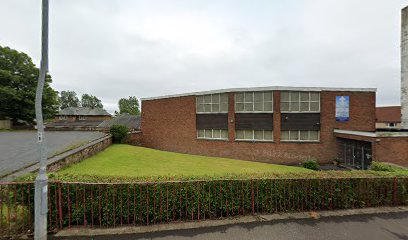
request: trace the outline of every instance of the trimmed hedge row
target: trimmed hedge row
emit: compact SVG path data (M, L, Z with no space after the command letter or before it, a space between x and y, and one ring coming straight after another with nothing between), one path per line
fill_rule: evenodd
M109 184L60 183L56 182L50 183L50 196L51 210L49 214L49 223L50 229L79 225L88 226L112 227L129 224L144 225L175 221L189 221L211 219L218 219L226 217L251 214L274 213L370 207L404 205L408 204L408 178L361 178L339 179L263 179L241 180L197 181L146 183Z

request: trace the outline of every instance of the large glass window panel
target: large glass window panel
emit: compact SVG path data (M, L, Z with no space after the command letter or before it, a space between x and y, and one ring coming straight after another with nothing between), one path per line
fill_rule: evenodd
M254 96L253 92L245 92L245 102L253 102L254 101L253 94Z
M235 101L238 103L243 103L244 101L244 93L236 93L235 96Z
M299 132L297 131L290 131L290 140L294 141L299 140Z
M259 140L263 140L264 136L263 138L263 130L255 130L254 133L254 139Z
M245 138L246 139L253 139L253 130L244 130Z
M268 91L270 92L264 92L264 101L273 101L272 96L272 92Z
M220 112L220 105L218 104L213 104L212 107L212 112Z
M300 105L300 110L301 112L305 112L309 111L309 102L301 102Z
M282 141L286 141L289 140L289 131L281 131L281 139Z
M263 100L263 92L255 92L254 95L254 101L257 102L262 102Z
M290 105L290 110L293 111L299 111L299 104L300 106L299 102L291 102Z
M309 131L300 131L300 140L309 140Z
M205 129L205 138L212 138L212 130L210 129Z
M244 111L244 103L238 103L237 102L235 111Z
M290 92L290 101L293 102L295 101L299 101L299 92Z
M220 108L220 112L228 112L228 103L221 103Z
M317 141L319 140L319 131L310 131L309 135L310 133L310 140Z
M288 102L281 102L281 111L289 111L290 110L289 107L290 103Z
M236 130L236 139L245 139L244 130Z
M204 129L199 129L198 132L198 138L204 138L205 137L204 133Z
M245 111L253 111L253 103L245 103Z
M318 102L311 102L310 105L310 111L320 111L320 103Z
M309 99L309 92L300 92L300 101L307 101L308 103Z
M273 106L272 102L264 102L264 111L267 111L272 112L273 108Z
M310 92L310 101L320 101L320 93L316 92Z
M221 130L221 138L224 139L228 139L228 130Z
M261 102L255 102L254 105L254 111L263 111L263 103Z
M215 139L220 139L221 137L221 130L213 130L213 136L211 136Z
M273 131L265 130L264 133L264 140L271 140L269 141L273 140Z
M290 100L289 95L290 97L290 93L288 92L281 92L281 101L289 102Z

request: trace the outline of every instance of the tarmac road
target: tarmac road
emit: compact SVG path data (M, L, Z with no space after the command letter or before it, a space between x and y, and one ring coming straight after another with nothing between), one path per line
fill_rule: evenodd
M262 239L295 240L366 240L394 240L408 240L408 212L394 213L363 215L359 215L336 217L327 217L319 219L284 220L268 222L260 222L240 224L225 226L204 228L189 230L179 230L141 234L122 235L110 236L102 236L90 238L82 238L78 237L68 238L52 238L55 239L93 239L97 240L114 239L120 240L141 239L152 239L156 240L163 239L169 240L190 239L209 239L214 240L225 239L229 240L246 239Z
M10 132L0 132L0 177L8 174L38 162L40 158L37 143L37 131L12 131ZM105 135L99 132L60 131L56 131L54 132L45 132L45 138L48 148L48 155L49 157L75 146L79 146L102 137Z

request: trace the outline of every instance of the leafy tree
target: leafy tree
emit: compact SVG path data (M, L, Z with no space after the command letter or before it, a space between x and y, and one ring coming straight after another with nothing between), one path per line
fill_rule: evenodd
M39 69L35 65L30 57L26 54L7 47L0 46L0 118L5 118L7 117L15 119L24 120L28 122L33 122L35 115L35 97L39 73ZM44 119L52 118L56 113L59 107L58 96L58 92L52 89L50 85L52 79L50 75L47 75L43 92L42 107L43 105L43 115Z
M129 98L121 98L118 103L119 107L119 114L128 113L131 115L139 115L140 113L139 107L139 103L138 99L134 96L130 96Z
M80 102L78 98L76 93L73 91L69 91L61 91L59 100L60 102L60 108L63 109L70 107L78 107L80 106Z
M112 125L110 129L110 133L112 136L112 141L115 143L124 143L124 142L126 139L127 135L129 131L128 127L127 127L123 125Z
M83 94L81 100L81 105L82 107L99 108L103 108L103 105L100 99L99 99L95 96L88 94Z

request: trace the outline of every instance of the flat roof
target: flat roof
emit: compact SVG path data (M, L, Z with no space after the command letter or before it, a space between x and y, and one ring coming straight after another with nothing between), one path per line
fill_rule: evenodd
M359 136L376 138L379 137L408 137L408 132L402 132L404 131L398 132L380 132L382 131L370 132L360 131L346 130L334 129L334 133L345 134Z
M327 91L333 91L356 92L375 92L378 90L375 88L337 88L315 87L299 87L277 86L271 86L267 87L263 87L241 88L232 88L215 90L195 92L185 93L180 94L168 95L153 97L141 98L142 101L149 100L153 100L171 98L189 96L193 96L211 94L221 93L236 92L259 91L271 91L275 90L284 91L314 91L318 92Z

